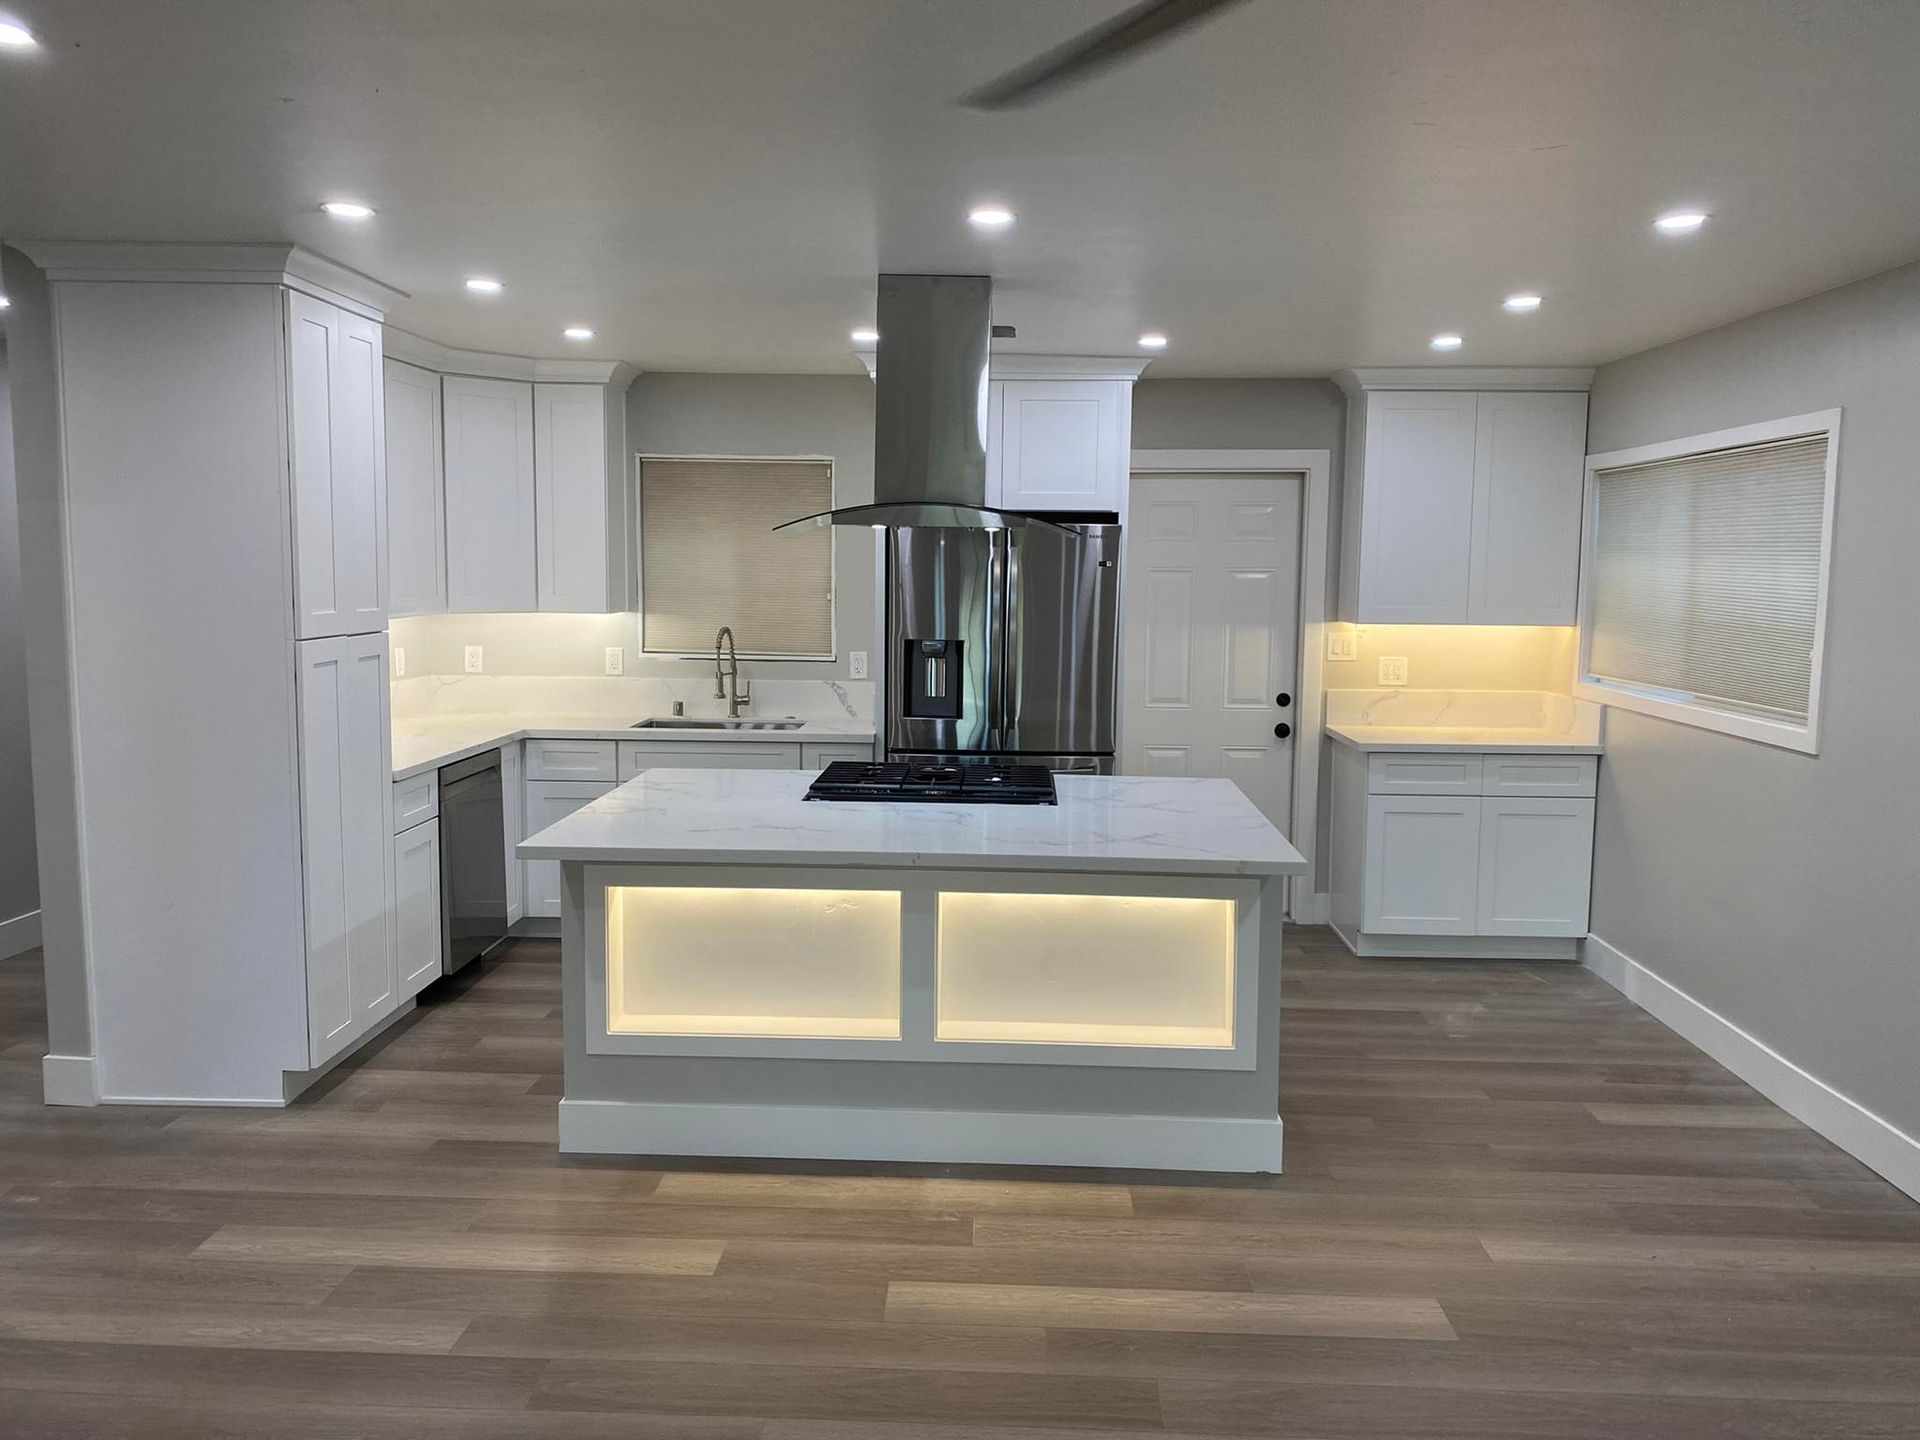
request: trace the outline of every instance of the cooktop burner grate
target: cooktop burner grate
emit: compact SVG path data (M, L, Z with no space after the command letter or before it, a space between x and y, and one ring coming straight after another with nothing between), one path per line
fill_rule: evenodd
M832 763L810 784L806 800L865 801L918 801L956 803L1058 804L1052 773L1045 766L974 763L929 763L837 761Z

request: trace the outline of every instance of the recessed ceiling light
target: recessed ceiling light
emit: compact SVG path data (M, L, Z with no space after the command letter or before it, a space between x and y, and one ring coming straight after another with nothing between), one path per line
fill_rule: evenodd
M358 202L342 200L331 200L322 203L320 207L324 212L336 218L351 220L362 220L372 217L375 212L372 207Z
M878 343L881 337L877 330L869 327L860 327L850 332L850 340L857 345L874 345Z
M0 294L0 310L5 310L10 308L11 301L5 294Z
M1161 350L1166 348L1168 344L1168 338L1165 334L1156 332L1143 333L1139 338L1138 343L1142 348L1153 350Z
M1459 349L1463 343L1463 337L1456 333L1442 333L1432 336L1429 343L1431 348L1437 351L1451 351Z
M1530 313L1538 310L1542 303L1542 298L1539 294L1523 292L1510 295L1504 300L1503 305L1506 310L1513 313Z
M1004 206L994 205L978 206L969 212L968 219L972 224L979 228L992 230L1001 229L1011 225L1015 218L1013 212Z
M0 47L19 49L36 48L39 43L32 33L17 23L7 22L0 22Z
M580 342L589 341L594 338L595 332L590 328L582 326L571 326L564 329L563 334L564 338L570 341Z
M1706 213L1695 211L1676 211L1658 217L1654 223L1656 229L1669 234L1683 234L1695 232L1701 228L1709 218Z
M504 288L503 283L496 279L485 277L471 277L465 280L465 287L471 292L484 295L492 295L499 294Z

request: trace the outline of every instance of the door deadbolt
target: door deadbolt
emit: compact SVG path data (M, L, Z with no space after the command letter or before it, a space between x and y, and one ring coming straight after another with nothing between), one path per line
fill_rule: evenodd
M1277 738L1284 739L1288 737L1292 732L1292 728L1287 722L1279 722L1273 728L1273 733Z
M1275 704L1281 708L1286 708L1290 706L1292 702L1292 697L1290 693L1286 692L1279 692L1275 698Z

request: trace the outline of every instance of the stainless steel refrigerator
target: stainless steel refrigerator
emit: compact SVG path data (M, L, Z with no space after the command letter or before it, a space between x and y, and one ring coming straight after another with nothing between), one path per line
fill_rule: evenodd
M1112 773L1115 744L1116 649L1120 539L1119 525L1031 525L1012 529L896 528L887 533L887 751L890 759L1003 760L1087 773Z

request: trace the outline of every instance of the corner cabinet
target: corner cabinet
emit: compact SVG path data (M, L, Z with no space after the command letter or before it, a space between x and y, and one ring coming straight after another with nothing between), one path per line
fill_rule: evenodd
M1589 371L1458 370L1348 371L1339 378L1350 399L1341 564L1340 619L1355 623L1570 625L1575 622Z
M1332 850L1332 917L1334 928L1355 953L1372 956L1571 958L1588 924L1598 756L1550 753L1364 752L1338 742L1333 747Z
M385 363L386 461L391 613L395 616L442 612L447 609L445 509L441 377L436 373L390 358Z
M533 386L536 607L542 611L605 612L630 608L626 591L630 534L624 448L624 392L611 386L570 383L540 383Z

